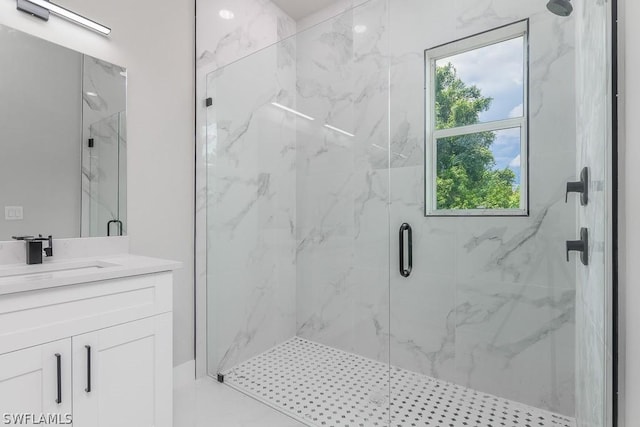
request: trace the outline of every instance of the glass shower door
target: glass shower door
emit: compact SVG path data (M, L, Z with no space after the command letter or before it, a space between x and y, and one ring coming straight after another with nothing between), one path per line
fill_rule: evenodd
M389 284L390 264L389 207L388 76L388 35L385 31L388 11L386 2L372 1L297 35L297 106L315 118L311 126L298 133L297 178L297 324L297 337L318 345L317 351L327 362L330 382L317 388L331 398L339 409L336 414L344 425L386 425L389 421ZM313 425L340 425L335 420L318 418Z
M389 390L388 373L389 344L388 123L388 64L386 35L380 33L386 21L386 2L371 2L208 74L207 83L207 195L208 371L211 376L309 425L388 425ZM366 26L367 32L356 32L357 25Z
M538 0L513 0L443 2L370 0L336 17L207 75L207 237L208 371L211 376L309 425L477 425L606 426L608 420L610 351L610 108L608 47L609 3L579 3L568 17L553 14ZM588 197L575 193L588 187Z
M473 0L435 5L431 2L408 0L390 2L391 93L390 98L391 171L390 204L391 262L390 317L391 412L393 425L474 425L608 426L610 397L610 222L610 120L609 3L573 2L575 9L568 18L552 14L541 1L493 1L489 10ZM413 266L399 254L403 238L406 256L411 232ZM588 186L588 200L576 192ZM583 187L580 181L583 168L587 170Z

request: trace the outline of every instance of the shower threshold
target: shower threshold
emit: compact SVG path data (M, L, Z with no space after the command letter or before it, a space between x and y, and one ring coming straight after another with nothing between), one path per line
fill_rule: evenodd
M453 427L576 427L573 419L406 370L307 340L295 337L225 372L223 383L309 426L318 427L432 426Z

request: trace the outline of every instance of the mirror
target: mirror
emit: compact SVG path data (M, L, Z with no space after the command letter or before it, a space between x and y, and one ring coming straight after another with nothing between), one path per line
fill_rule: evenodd
M113 236L126 234L126 69L49 42L0 24L0 240L10 240L12 236L43 234L60 238Z

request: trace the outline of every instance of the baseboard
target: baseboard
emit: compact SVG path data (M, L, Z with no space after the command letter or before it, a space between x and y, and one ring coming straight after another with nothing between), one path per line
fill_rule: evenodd
M174 389L184 386L189 384L195 380L195 360L191 360L189 361L177 366L173 370L173 377Z

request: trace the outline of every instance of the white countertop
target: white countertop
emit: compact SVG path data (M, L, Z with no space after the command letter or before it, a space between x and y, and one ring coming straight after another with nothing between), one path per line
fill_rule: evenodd
M36 265L14 264L0 265L0 296L10 294L99 281L175 270L183 267L180 262L127 254L119 254L85 258L79 258L56 260L44 260L43 264ZM49 271L59 267L60 271Z

